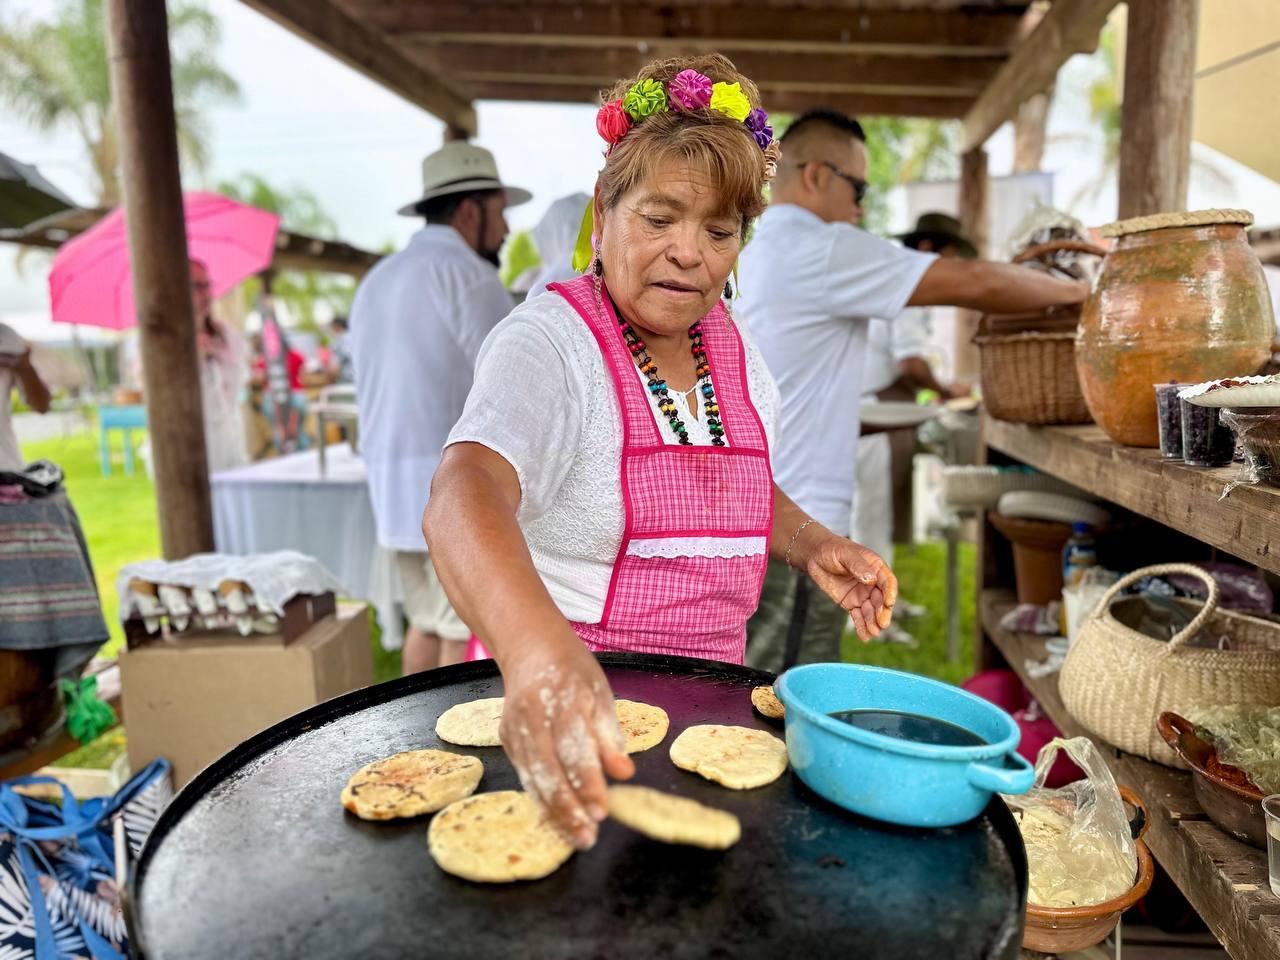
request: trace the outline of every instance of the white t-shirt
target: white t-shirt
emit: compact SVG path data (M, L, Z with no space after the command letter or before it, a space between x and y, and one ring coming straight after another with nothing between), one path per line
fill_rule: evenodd
M827 223L800 206L785 204L768 208L740 257L737 315L746 321L781 391L782 405L774 462L776 482L803 510L838 534L847 535L854 487L868 317L898 317L935 256L900 247L845 223Z
M461 412L472 384L475 361L483 340L513 306L493 266L473 251L452 227L430 224L416 234L404 250L379 262L360 285L351 310L349 340L357 393L361 453L367 465L369 489L381 546L406 552L426 550L420 523L429 495L429 490L446 438Z
M899 378L899 365L904 359L923 356L927 349L931 327L929 308L907 308L892 323L874 317L869 324L863 388L864 395L873 396L893 384Z
M16 371L11 362L13 355L19 355L26 349L23 340L12 328L0 323L0 354L5 354L0 359L0 471L20 472L26 464L20 449L12 421L12 394L14 389L20 386Z
M481 350L473 388L448 443L476 442L489 448L513 465L521 484L518 519L536 567L558 608L571 621L599 623L625 524L620 482L622 422L612 378L591 330L565 299L555 292L526 301L496 328ZM760 354L744 331L749 394L762 420L770 446L779 405L778 393ZM731 541L678 544L672 539L670 549L722 556L762 552L766 545ZM693 418L687 397L671 392L693 445L712 445L703 411ZM647 389L659 433L668 445L679 442ZM645 384L645 376L636 368L637 383Z

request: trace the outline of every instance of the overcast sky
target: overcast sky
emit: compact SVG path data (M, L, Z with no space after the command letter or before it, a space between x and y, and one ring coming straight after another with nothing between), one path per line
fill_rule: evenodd
M420 159L440 145L443 129L439 121L324 54L236 0L208 0L224 31L218 59L244 91L241 104L210 111L212 167L205 183L189 177L185 186L199 188L250 170L279 185L300 184L313 191L337 224L342 238L365 248L404 242L417 226L414 220L395 216L396 208L417 197ZM534 191L535 200L509 213L513 229L532 226L550 201L567 193L590 189L602 154L590 106L484 102L478 104L479 143L495 152L503 179ZM1098 174L1100 146L1089 137L1089 120L1083 92L1094 68L1087 58L1076 58L1062 70L1050 126L1052 142L1043 166L1055 174L1055 202L1063 207ZM32 164L79 202L93 200L81 147L69 133L41 134L0 108L0 150ZM1280 225L1280 185L1199 146L1196 151L1232 176L1229 190L1202 176L1194 176L1189 207L1242 206L1254 211L1260 223ZM38 256L30 256L23 276L14 271L12 247L0 244L0 318L25 328L47 313L46 273ZM1071 212L1093 224L1112 219L1116 208L1113 188ZM991 174L1007 173L1012 163L1012 136L1006 127L989 144ZM53 0L3 0L4 9L39 16L55 7Z

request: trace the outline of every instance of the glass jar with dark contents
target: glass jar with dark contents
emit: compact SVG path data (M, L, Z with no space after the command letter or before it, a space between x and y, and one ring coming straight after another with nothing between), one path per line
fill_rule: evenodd
M1154 389L1156 394L1159 446L1163 458L1172 460L1181 459L1183 455L1181 404L1178 393L1184 386L1175 381L1169 383L1155 384Z
M1220 421L1220 408L1201 406L1182 399L1180 403L1183 460L1187 465L1202 467L1216 467L1229 465L1234 458L1235 443L1233 435L1229 427Z

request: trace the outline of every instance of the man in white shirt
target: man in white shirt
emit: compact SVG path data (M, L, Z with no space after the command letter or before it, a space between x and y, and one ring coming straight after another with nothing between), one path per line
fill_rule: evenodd
M835 111L819 110L798 117L785 134L771 201L740 259L740 296L734 310L749 326L782 393L782 410L772 459L777 483L810 516L836 533L847 536L856 479L856 454L868 323L870 317L897 317L907 306L952 305L1007 313L1083 301L1088 285L1055 278L1014 265L950 260L898 246L856 228L866 190L867 153L864 133L857 122ZM759 609L749 627L747 663L776 671L789 663L840 660L840 638L849 619L837 604L806 590L807 579L780 563L771 563Z
M893 544L911 538L911 472L916 443L915 429L869 432L864 428L857 447L857 476L852 523L853 538L893 564ZM863 387L863 401L914 402L920 391L930 390L944 399L969 394L968 386L943 384L937 379L926 356L931 332L930 309L911 306L891 322L876 318L869 324ZM946 214L935 212L921 214L914 229L898 237L907 248L947 257L976 258L976 250L963 233L958 220ZM924 612L905 600L910 585L906 586L895 609L900 618ZM886 640L911 644L915 640L895 623L883 633Z
M450 606L427 554L421 525L431 481L450 430L463 411L481 343L514 306L498 277L498 254L508 230L503 210L530 199L529 192L502 184L491 152L465 142L451 142L423 161L423 196L398 212L427 220L405 249L381 261L362 282L351 309L349 341L356 384L361 453L366 464L379 544L396 552L410 626L403 648L403 670L407 674L461 661L470 632Z

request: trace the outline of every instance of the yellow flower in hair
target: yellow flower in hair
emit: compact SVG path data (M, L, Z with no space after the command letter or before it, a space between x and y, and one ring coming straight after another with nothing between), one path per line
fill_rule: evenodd
M730 84L722 82L716 82L713 86L710 107L715 110L739 122L745 121L751 110L750 102L737 82Z

